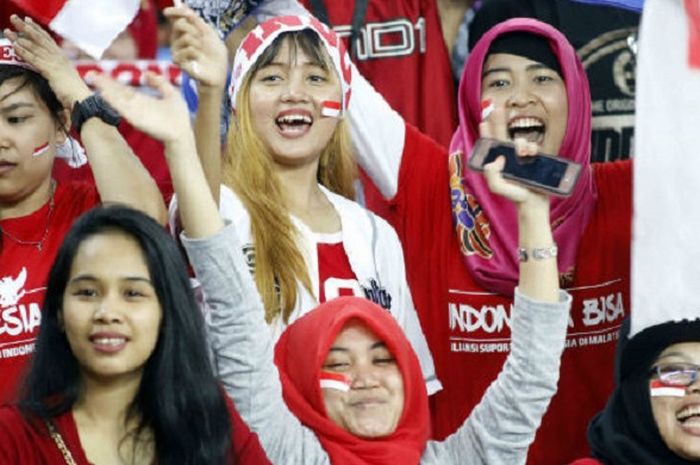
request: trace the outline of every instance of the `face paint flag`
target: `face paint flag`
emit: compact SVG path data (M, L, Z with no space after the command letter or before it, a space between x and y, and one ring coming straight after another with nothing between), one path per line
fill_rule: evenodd
M646 0L640 29L635 102L635 154L633 178L634 202L631 287L634 310L631 315L631 336L647 328L670 321L698 320L697 291L697 274L700 252L697 233L700 229L700 209L696 208L700 192L697 176L700 171L700 157L694 156L700 143L700 132L697 124L700 119L700 72L689 60L689 48L693 38L687 26L691 15L684 0ZM679 85L677 91L669 92L671 82ZM659 225L675 225L669 229Z
M686 388L682 386L678 386L666 385L662 381L658 379L650 380L650 397L681 397L685 396L686 392Z
M481 102L481 121L486 120L493 111L495 107L491 99L486 99Z
M262 0L186 0L185 3L202 17L207 22L219 31L221 37L224 38L234 29L260 4Z
M141 0L13 0L21 9L38 22L48 27L59 35L72 41L92 57L99 58L105 50L112 42L131 22L139 10Z
M48 150L49 146L48 142L45 143L35 148L33 152L33 157L38 157L45 153Z
M323 116L330 117L340 118L342 110L341 107L341 102L335 101L326 100L321 103L321 113Z
M628 10L637 11L641 11L644 4L644 0L573 0L579 3L584 3L588 4L605 6L623 8Z
M320 387L323 389L333 389L345 392L349 391L351 383L349 378L346 374L328 372L322 371L320 374Z

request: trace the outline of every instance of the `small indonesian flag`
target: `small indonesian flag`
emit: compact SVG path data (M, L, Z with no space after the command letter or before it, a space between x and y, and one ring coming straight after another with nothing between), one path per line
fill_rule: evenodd
M48 149L49 147L49 143L47 142L35 148L33 152L33 157L38 157L45 153Z
M327 100L322 102L321 107L321 115L328 117L333 117L337 118L341 117L341 102Z
M131 22L139 10L141 0L13 0L19 7L39 22L46 25L58 34L70 40L87 53L95 58L99 58L112 42Z
M491 99L486 99L481 102L481 121L486 120L493 111L495 107Z
M349 391L351 383L350 378L344 374L321 371L320 376L320 387L323 389L335 389L340 391L345 392Z
M650 396L653 397L684 397L686 394L686 388L682 386L675 386L664 384L661 380L657 379L650 380Z

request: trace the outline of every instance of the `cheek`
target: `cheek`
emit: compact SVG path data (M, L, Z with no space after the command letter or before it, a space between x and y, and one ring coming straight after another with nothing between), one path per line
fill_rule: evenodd
M662 439L669 445L673 442L674 437L673 430L675 423L675 413L676 409L675 404L672 399L661 397L655 397L651 399L651 403L653 416Z

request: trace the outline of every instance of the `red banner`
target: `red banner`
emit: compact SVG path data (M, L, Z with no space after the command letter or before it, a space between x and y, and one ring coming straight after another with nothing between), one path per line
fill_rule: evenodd
M86 60L84 61L76 61L75 64L82 78L90 71L94 71L108 75L122 83L137 87L143 86L146 71L151 71L159 75L165 76L173 85L180 86L182 73L179 67L169 61L143 60L126 61L108 60L94 61Z
M688 21L688 63L691 68L700 69L700 0L685 0L685 7Z

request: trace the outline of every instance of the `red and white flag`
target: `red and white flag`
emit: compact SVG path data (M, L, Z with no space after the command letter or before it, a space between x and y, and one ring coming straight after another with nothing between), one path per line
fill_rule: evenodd
M668 385L664 384L661 380L657 379L650 380L650 397L684 397L686 394L686 388L682 386L676 386Z
M337 373L322 371L320 374L320 387L323 389L333 389L345 392L349 391L351 383L350 378L346 375L341 373Z
M637 69L634 181L634 205L632 261L632 314L631 336L648 327L670 321L693 320L700 318L700 307L698 303L698 277L700 273L700 181L700 59L700 0L646 0L642 18Z
M73 42L84 51L94 58L99 58L105 50L112 42L131 22L139 10L141 0L13 0L18 6L34 19L48 27L61 36Z

